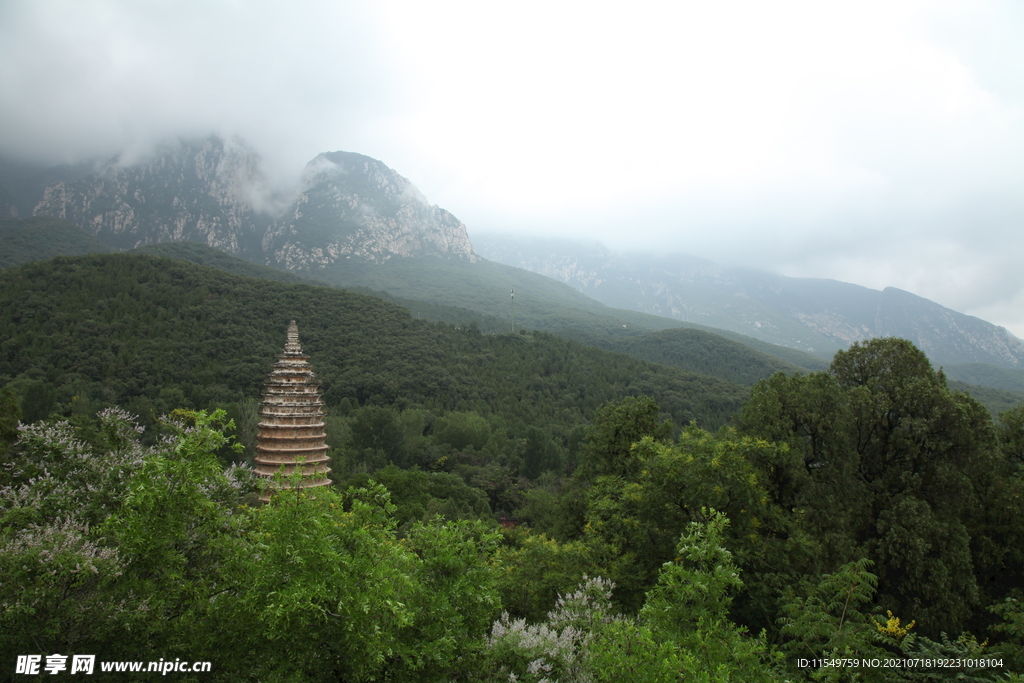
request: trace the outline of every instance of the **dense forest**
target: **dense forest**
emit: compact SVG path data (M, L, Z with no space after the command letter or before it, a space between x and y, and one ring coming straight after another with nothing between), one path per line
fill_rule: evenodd
M662 333L632 351L720 376L656 364L536 331L498 334L417 319L391 302L355 292L247 277L143 254L101 254L32 263L0 272L0 652L19 654L91 653L101 660L210 660L212 671L177 680L330 681L827 681L1021 680L1024 659L1024 405L994 416L977 400L953 387L910 342L888 338L855 345L818 372L799 372L767 357L729 364L729 346L692 332ZM293 317L323 389L335 486L312 495L286 489L261 506L249 467L260 391Z
M529 427L546 428L549 440L560 441L592 417L597 406L623 395L652 395L676 423L719 427L738 409L748 390L729 381L650 364L539 333L494 335L414 319L406 310L375 298L335 289L241 277L177 261L129 253L54 259L0 272L0 378L26 398L26 417L33 421L60 405L86 415L105 405L120 405L140 416L147 425L174 408L226 407L235 415L242 405L257 400L267 373L281 348L287 320L298 319L304 348L311 356L332 414L342 417L366 408L420 411L427 421L451 411L488 419L494 430L509 432L508 439L525 438Z
M0 268L5 268L31 261L50 258L60 255L72 256L93 253L105 253L113 250L68 221L47 216L37 216L31 218L19 219L0 218Z

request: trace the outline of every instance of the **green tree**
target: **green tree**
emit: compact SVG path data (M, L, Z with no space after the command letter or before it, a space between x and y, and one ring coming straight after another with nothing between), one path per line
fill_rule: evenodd
M738 567L733 562L732 555L724 546L728 518L720 512L706 508L701 511L706 523L693 522L681 536L676 550L677 556L674 561L665 563L659 573L658 583L647 594L638 618L656 633L668 637L689 653L692 668L710 674L711 680L771 681L775 679L772 670L775 664L771 659L764 634L754 638L747 636L744 629L732 623L729 612L733 596L743 585Z
M526 431L526 438L525 451L523 455L523 461L522 474L530 479L535 479L544 472L553 471L560 471L562 458L558 448L548 433L532 425Z
M41 380L37 380L28 384L25 388L21 408L23 418L26 423L32 423L47 418L57 408L57 390L50 384Z
M991 628L1000 636L1001 642L996 645L999 652L1008 658L1007 666L1011 669L1024 670L1024 602L1019 598L1021 592L1017 591L1012 595L990 607L989 611L999 616L1002 620Z
M414 525L405 539L405 544L416 556L412 577L416 589L409 602L415 620L401 630L393 665L387 669L392 680L426 681L475 680L478 676L484 642L481 636L500 612L501 602L498 589L499 567L492 560L501 536L491 525L478 521L438 522Z
M214 598L233 588L225 569L231 559L244 552L238 516L232 514L244 488L234 479L249 471L232 468L226 474L216 454L230 442L225 432L234 428L223 410L211 413L178 410L167 422L172 434L166 448L158 448L144 456L131 476L119 507L98 528L98 533L114 544L125 571L118 581L118 591L128 595L145 596L145 608L127 624L135 632L148 634L151 647L167 649L200 645L205 637L193 629L197 622L205 621L216 602ZM133 647L141 645L138 635Z
M474 411L466 412L451 412L435 421L433 435L436 440L449 445L456 450L463 450L467 448L472 448L479 451L484 448L491 434L491 428L487 420Z
M599 477L589 492L585 537L604 570L617 583L617 598L633 610L641 605L644 593L653 585L663 563L675 556L675 540L695 522L706 522L701 509L713 507L730 516L727 544L745 570L757 577L752 588L758 599L746 602L745 620L767 627L773 621L772 590L792 580L792 574L807 570L807 541L796 525L769 497L756 463L769 462L786 455L778 445L726 431L714 436L692 425L681 434L677 445L665 445L647 437L633 447L631 455L640 469L630 481L617 477Z
M17 439L18 431L17 427L21 418L21 412L16 396L13 391L9 386L0 387L0 444L6 446L11 444Z
M405 436L405 432L394 410L390 408L375 406L367 406L354 413L350 423L352 446L356 451L378 451L384 454L386 461L403 466L407 454Z
M1003 454L1012 464L1018 474L1024 473L1024 403L1000 414L997 429L998 442Z
M454 474L443 472L426 472L418 469L402 470L392 464L372 474L372 481L385 485L396 508L395 515L400 530L407 530L413 522L430 520L434 516L430 513L447 503L449 510L440 515L450 521L465 519L492 519L492 513L485 492L470 486L461 478ZM351 477L347 483L359 487L369 485L371 475L359 474Z
M588 477L607 475L629 477L637 471L640 465L639 461L631 447L646 436L658 441L668 440L672 430L671 424L660 420L658 405L653 398L646 396L625 398L620 401L606 404L598 409L591 425L588 429L581 450L581 474Z
M783 646L791 656L790 665L802 658L809 661L825 659L844 661L886 657L892 655L881 647L882 639L878 621L871 616L871 609L878 580L869 570L872 563L866 557L843 566L836 572L824 575L816 585L804 585L802 595L795 596L784 606L781 620L781 633L785 640ZM838 681L853 680L852 675L855 670L866 680L881 681L887 678L881 669L869 667L844 665L828 666L803 671L813 675L815 680Z
M773 484L782 504L797 510L806 528L828 549L827 564L834 567L865 555L873 561L879 581L879 600L902 613L913 613L928 633L957 632L982 600L975 566L993 566L1002 561L986 541L985 512L987 492L994 492L1001 470L989 413L971 397L948 389L943 373L933 371L925 355L906 340L886 338L853 345L848 351L837 353L827 373L787 377L779 374L757 385L739 420L741 432L788 444L802 459L803 471L789 467Z
M17 440L18 432L18 426L21 417L21 413L16 396L9 386L5 386L0 389L0 485L8 484L10 475L4 466L8 464L8 451L11 445Z
M328 486L312 492L289 487L275 494L270 504L255 509L241 503L253 487L241 469L222 470L216 453L227 443L225 413L178 411L160 440L148 448L141 443L141 430L123 411L107 410L98 417L99 427L85 434L67 422L39 422L25 429L16 447L12 484L0 487L0 650L7 652L93 652L105 659L151 659L154 651L164 657L213 661L217 670L210 680L408 680L423 681L472 680L483 643L484 630L499 610L498 568L493 561L498 534L486 523L432 520L412 526L400 540L388 492L376 483L339 494Z
M235 600L226 600L226 607L237 615L232 633L239 662L246 661L247 670L258 672L272 680L322 680L332 676L344 680L368 680L380 674L401 644L400 631L414 623L415 615L409 602L415 592L412 576L415 557L394 538L393 507L384 488L379 485L364 489L353 489L343 497L324 487L313 495L297 488L277 493L270 504L253 511L247 534L248 552L234 556L233 567L237 589Z
M585 576L599 569L589 547L580 541L569 541L561 543L543 534L532 533L528 528L519 527L506 531L506 542L497 552L495 561L503 569L498 583L504 607L513 617L539 621L561 594L567 594L583 580Z

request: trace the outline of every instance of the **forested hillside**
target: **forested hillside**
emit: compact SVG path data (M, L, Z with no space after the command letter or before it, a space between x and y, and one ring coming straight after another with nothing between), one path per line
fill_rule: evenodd
M475 262L437 258L394 258L379 264L356 261L341 261L320 267L295 270L299 274L344 287L364 287L409 299L415 299L442 306L454 306L475 311L480 315L500 319L510 331L514 322L517 328L534 329L556 332L575 330L614 336L686 326L680 322L656 316L607 307L565 285L523 270L481 260Z
M289 284L237 276L186 263L142 255L120 254L56 259L0 272L0 377L26 399L26 410L33 419L73 404L82 413L109 404L122 405L149 421L177 407L196 408L257 400L275 354L281 350L286 321L298 319L304 347L311 355L329 407L338 415L366 406L423 409L437 416L449 411L473 412L507 423L511 438L523 437L530 426L543 430L545 438L564 442L564 434L584 423L603 402L626 395L652 394L678 425L696 421L715 429L737 411L746 391L737 384L641 362L540 333L493 336L413 319L406 310L375 298L331 288Z
M511 269L498 266L497 274L509 281L497 287L474 275L465 282L447 277L449 269L464 269L468 266L429 260L419 264L392 264L390 276L358 264L334 271L336 276L353 277L346 288L402 305L417 318L498 334L511 330L514 303L510 296L508 314L503 318L449 303L460 300L482 306L489 300L493 311L505 315L494 302L502 299L505 284L515 283L519 291L519 327L555 330L559 336L645 360L747 384L777 371L822 370L828 362L816 356L724 330L692 326L670 330L649 331L665 322L648 316L632 319L629 312L606 309L572 293L568 299L559 299L558 291L541 286L541 279L527 277L523 282ZM65 221L43 217L21 220L9 220L0 225L0 237L7 266L63 255L109 252L109 248ZM284 282L331 285L317 277L325 277L325 271L309 272L311 278L247 261L208 246L192 242L169 242L138 247L135 252L182 260L236 274ZM1021 371L982 364L949 366L945 369L949 378L968 383L965 387L997 414L1024 399ZM447 291L434 292L421 279L433 269ZM381 287L408 292L411 296L399 296L355 283L365 280ZM474 264L486 270L496 264ZM433 303L423 297L450 302ZM410 273L417 279L407 282Z
M46 216L40 216L27 219L0 219L0 269L36 260L47 259L60 255L72 256L93 253L106 253L114 250L86 233L70 222Z
M984 386L1011 392L1024 393L1024 369L1005 369L983 364L968 364L964 365L950 366L947 370L947 374L953 379L974 385Z
M675 329L622 338L615 338L578 334L571 337L588 344L648 361L723 378L745 385L750 385L777 372L805 372L810 369L761 352L718 335L695 329Z
M251 262L196 242L181 241L158 243L135 248L131 252L184 261L244 276L289 283L297 283L318 285L322 283L307 279L290 272Z
M320 286L334 286L324 281L301 277L291 272L253 263L201 244L190 242L168 242L136 248L135 252L165 257L211 267L235 274L285 282L310 284ZM359 286L351 286L346 289L396 303L406 309L416 318L421 318L435 322L443 322L459 327L474 327L482 332L503 333L510 330L508 323L472 310L453 306L439 305L416 299L394 296L385 291L379 291Z

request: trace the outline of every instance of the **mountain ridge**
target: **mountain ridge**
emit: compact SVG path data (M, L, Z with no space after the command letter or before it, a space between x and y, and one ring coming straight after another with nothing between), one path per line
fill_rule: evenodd
M658 314L720 328L827 357L854 342L875 337L897 336L911 340L939 364L985 363L1007 368L1024 367L1024 343L1001 327L955 311L898 288L888 287L881 291L834 280L789 277L740 268L730 268L688 255L651 256L613 253L601 244L487 235L475 237L478 252L486 258L551 276L608 305Z
M99 164L36 169L19 180L13 164L0 162L1 196L12 214L29 203L27 192L42 191L32 213L66 218L108 246L121 250L168 241L196 241L255 262L345 287L364 287L435 305L462 307L513 324L564 333L583 323L584 332L621 337L679 326L721 330L827 357L853 342L879 336L899 336L912 340L937 364L985 363L1005 368L1024 367L1024 343L1005 330L894 288L878 291L832 280L805 280L725 267L691 256L646 257L613 255L599 243L531 253L520 244L496 250L486 236L476 238L481 250L476 251L464 224L448 211L430 203L409 181L380 161L352 152L326 152L310 160L300 186L290 194L272 191L264 176L260 156L243 142L211 136L199 141L180 140L134 162L115 158Z
M827 370L828 362L800 351L775 345L725 330L715 330L692 325L638 334L611 336L570 328L556 334L562 338L647 361L739 383L746 386L775 372L798 373ZM47 259L56 254L108 253L112 250L66 221L43 216L29 219L0 221L0 248L11 244L4 240L4 226L13 226L13 233L20 238L31 236L30 250L20 249L9 250L13 261L3 263L5 267ZM126 252L174 259L239 275L278 282L332 287L326 281L305 278L291 272L255 263L202 244L191 242L167 242L138 248ZM944 367L952 387L969 393L980 400L995 414L1013 407L1024 398L1024 369L1009 370L981 364ZM405 308L416 318L494 334L509 331L505 322L470 309L443 305L394 295L362 286L353 286L346 289L397 304Z

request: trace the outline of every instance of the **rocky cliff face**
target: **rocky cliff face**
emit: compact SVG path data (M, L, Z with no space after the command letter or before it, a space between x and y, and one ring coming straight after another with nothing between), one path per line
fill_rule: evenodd
M987 363L1006 368L1024 368L1024 342L1006 330L975 317L962 314L905 291L890 287L882 291L878 304L874 336L892 336L915 340L919 347L931 357L939 359L947 358L949 363Z
M262 173L259 155L243 143L213 137L197 142L185 142L162 149L152 159L127 165L115 160L83 178L47 185L33 213L68 219L105 243L120 249L167 241L196 241L260 262L290 268L313 269L345 258L381 262L393 257L436 256L476 259L464 225L447 211L430 205L411 183L380 162L360 155L338 152L320 155L308 165L300 193L292 197L272 196Z
M264 188L257 153L240 143L227 143L215 136L197 143L184 142L177 146L163 149L157 157L127 166L115 159L96 172L71 182L58 182L46 188L33 214L57 216L71 221L110 246L121 249L168 241L196 241L236 254L250 256L270 221L254 209L253 196Z

